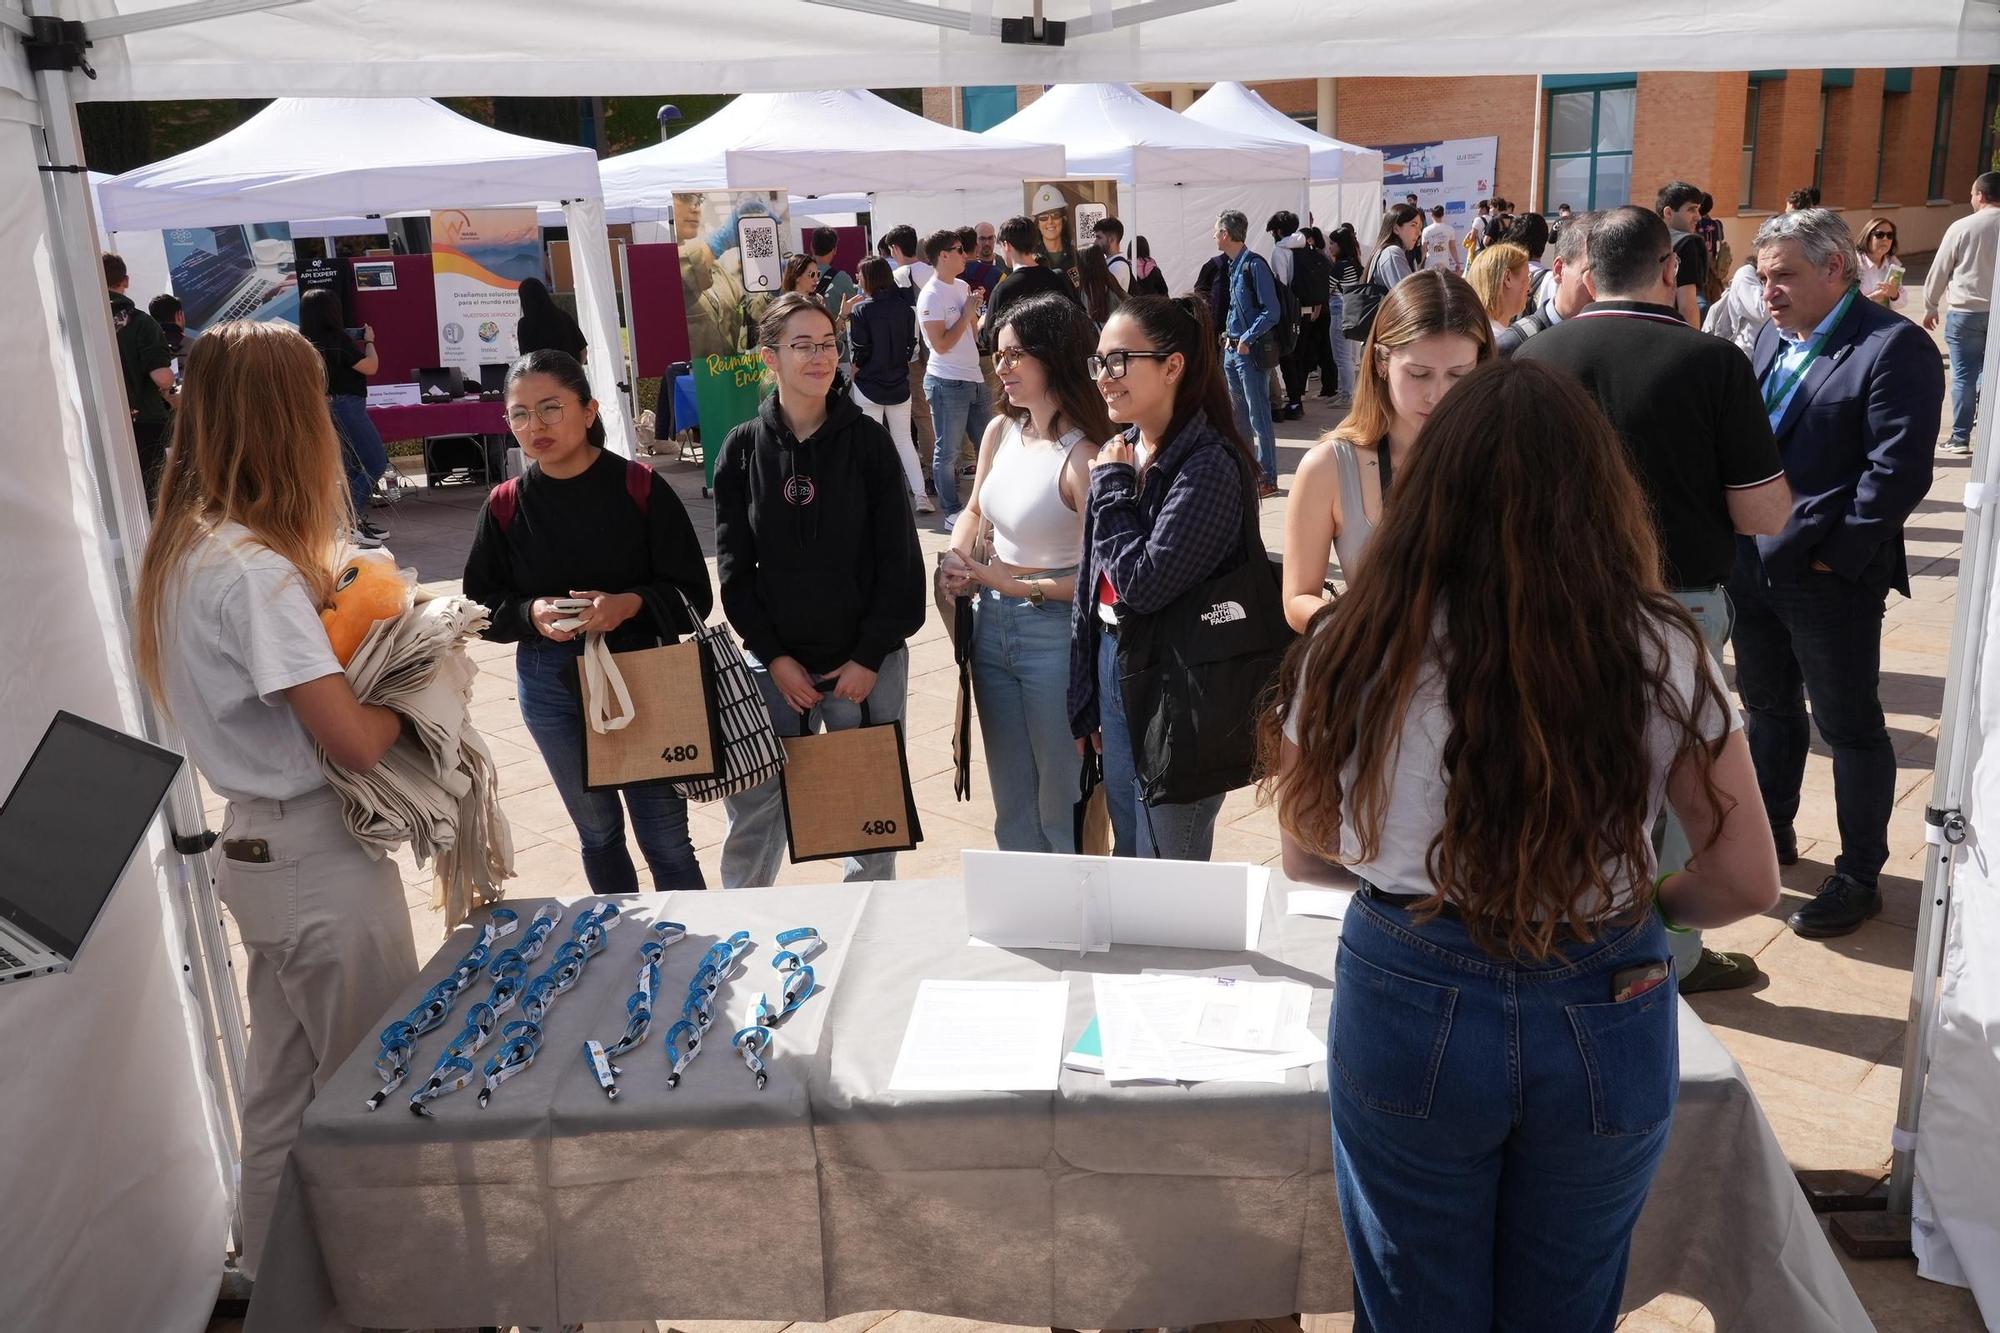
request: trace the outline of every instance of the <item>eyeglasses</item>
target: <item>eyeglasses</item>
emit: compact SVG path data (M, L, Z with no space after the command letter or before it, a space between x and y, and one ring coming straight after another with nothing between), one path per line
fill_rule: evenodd
M796 340L784 345L792 354L802 360L814 360L837 356L839 345L836 339L818 342Z
M508 410L507 419L510 430L517 432L527 429L537 418L542 425L552 427L560 424L564 419L565 405L559 402L548 402L537 408L515 407Z
M1879 229L1870 233L1870 239L1887 239L1891 240L1895 239L1895 231L1886 229Z
M1173 354L1159 351L1118 349L1101 355L1093 354L1084 359L1087 372L1093 380L1109 377L1112 381L1122 379L1126 376L1131 358L1138 358L1164 361Z
M995 351L993 358L996 369L1004 371L1011 370L1024 360L1031 359L1033 354L1024 349L1011 348Z

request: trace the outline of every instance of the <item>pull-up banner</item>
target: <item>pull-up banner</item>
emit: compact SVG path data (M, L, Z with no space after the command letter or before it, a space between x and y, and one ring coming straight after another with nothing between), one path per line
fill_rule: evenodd
M701 427L706 481L712 487L715 461L727 432L755 415L764 390L763 363L758 353L757 325L766 306L780 290L790 195L782 189L686 192L673 195L673 216L688 330L688 346Z
M525 278L543 278L539 225L534 208L513 209L443 210L432 214L433 279L436 293L440 365L477 381L481 364L511 362L518 354L519 283Z

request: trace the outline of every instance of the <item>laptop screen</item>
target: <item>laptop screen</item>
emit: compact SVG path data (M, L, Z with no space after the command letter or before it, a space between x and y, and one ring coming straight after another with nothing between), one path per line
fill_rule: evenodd
M59 711L0 809L0 917L72 959L111 894L183 762L181 756L68 713Z

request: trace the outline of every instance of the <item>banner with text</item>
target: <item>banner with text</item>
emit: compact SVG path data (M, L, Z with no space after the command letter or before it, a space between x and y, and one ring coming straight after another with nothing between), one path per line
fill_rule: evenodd
M443 210L432 213L432 254L439 337L439 363L477 382L481 364L511 362L517 357L518 287L523 279L543 277L540 233L534 208Z
M233 320L298 322L300 296L297 279L295 250L288 223L259 224L167 229L162 233L172 292L182 303L186 332L190 337L220 323Z
M712 487L715 461L727 432L755 415L764 391L764 366L758 351L757 323L768 303L780 292L789 199L785 190L714 190L674 194L672 205L688 331L688 345L701 430L706 481Z
M1491 196L1496 188L1497 136L1407 144L1369 145L1384 154L1382 192L1385 207L1405 202L1412 193L1428 219L1433 206L1444 205L1447 220L1462 233L1476 213L1477 201Z

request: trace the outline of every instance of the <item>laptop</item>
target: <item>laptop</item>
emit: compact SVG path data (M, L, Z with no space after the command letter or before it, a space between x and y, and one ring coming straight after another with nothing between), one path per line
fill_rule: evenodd
M0 984L69 970L181 768L182 756L66 712L58 712L0 809Z
M450 402L458 398L462 378L456 370L441 367L417 368L415 372L421 402L427 403Z
M488 401L497 401L504 397L507 372L510 367L505 363L482 363L479 369L481 390L480 399Z

